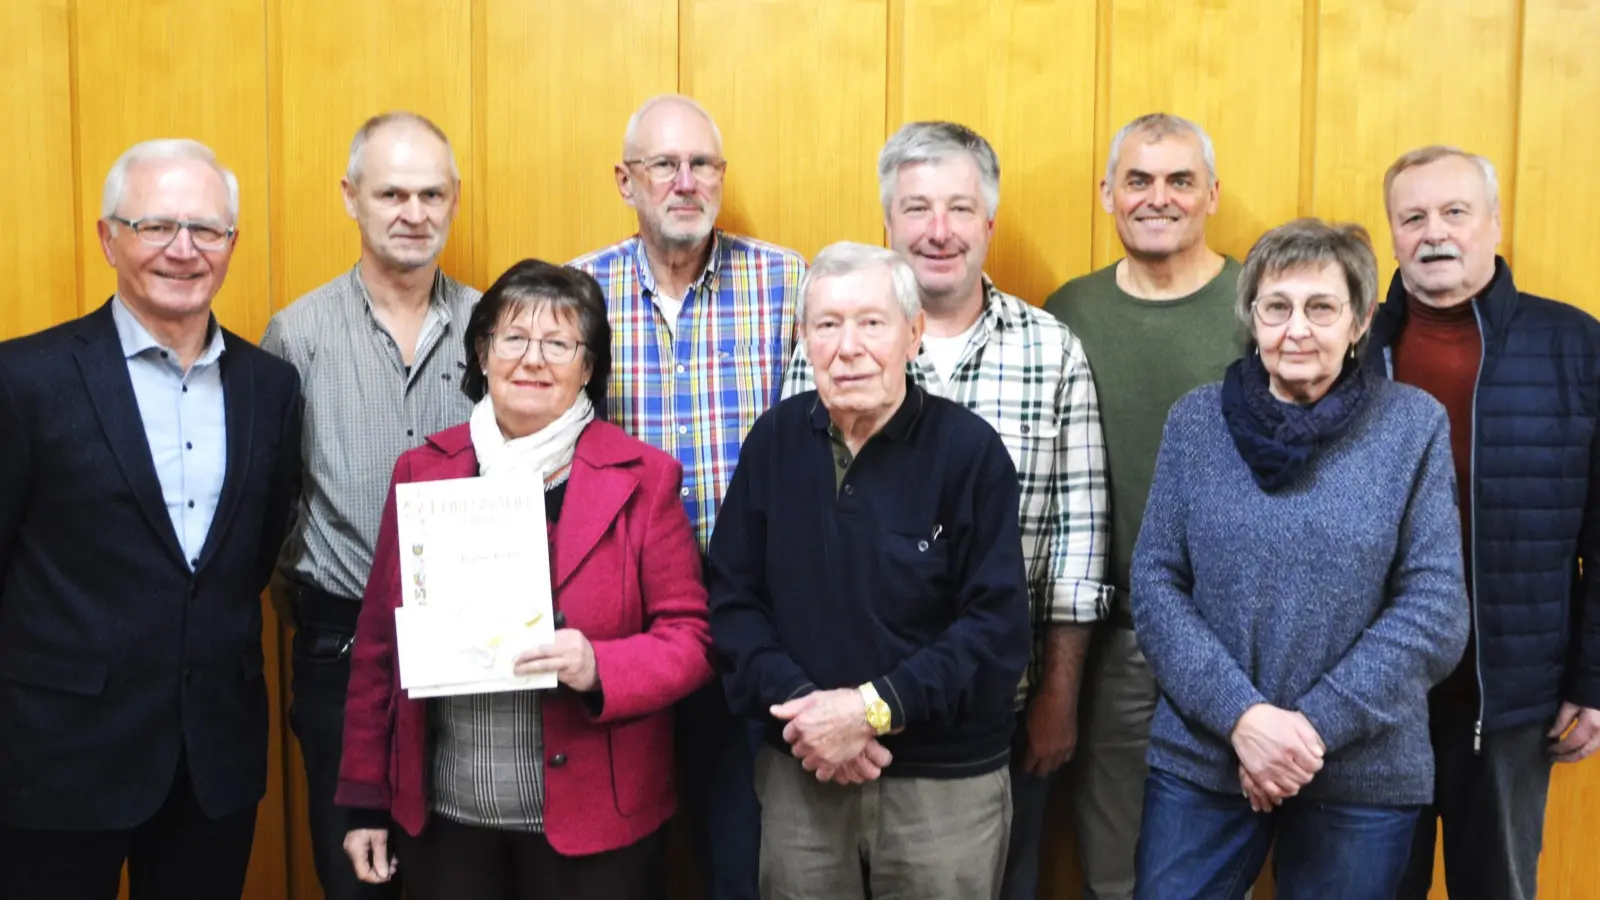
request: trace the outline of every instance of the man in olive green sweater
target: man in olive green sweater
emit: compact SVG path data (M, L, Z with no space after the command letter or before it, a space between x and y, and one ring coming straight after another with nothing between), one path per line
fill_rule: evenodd
M1135 848L1141 817L1150 724L1157 701L1157 686L1135 640L1129 603L1130 565L1168 412L1175 401L1198 385L1220 380L1227 365L1240 355L1240 337L1232 306L1240 264L1209 249L1205 239L1206 219L1217 211L1219 189L1212 141L1198 125L1174 115L1150 114L1130 122L1114 136L1101 192L1104 209L1113 216L1126 258L1068 283L1053 294L1045 307L1077 335L1086 352L1100 399L1111 499L1111 561L1106 580L1115 592L1110 618L1098 627L1091 651L1081 710L1081 733L1070 776L1087 900L1122 900L1133 897Z

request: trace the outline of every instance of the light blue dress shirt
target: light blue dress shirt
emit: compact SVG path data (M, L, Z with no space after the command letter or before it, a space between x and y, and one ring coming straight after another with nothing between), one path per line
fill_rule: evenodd
M112 314L125 356L140 415L171 524L191 568L196 567L217 507L226 474L226 419L220 360L225 345L220 327L212 319L209 342L202 354L186 372L181 368L177 352L160 345L117 297L112 302Z

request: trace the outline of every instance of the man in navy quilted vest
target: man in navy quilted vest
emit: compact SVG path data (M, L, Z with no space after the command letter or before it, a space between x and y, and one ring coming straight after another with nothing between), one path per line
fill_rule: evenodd
M1402 898L1426 898L1433 870L1437 821L1442 818L1446 880L1450 898L1533 899L1552 763L1576 763L1600 748L1600 462L1600 321L1572 306L1518 291L1507 262L1494 253L1501 236L1497 177L1490 160L1453 148L1433 145L1404 154L1387 171L1383 188L1399 271L1373 324L1368 364L1431 393L1449 412L1468 590L1473 620L1471 639L1459 666L1430 696L1431 731L1436 757L1435 802L1419 822Z

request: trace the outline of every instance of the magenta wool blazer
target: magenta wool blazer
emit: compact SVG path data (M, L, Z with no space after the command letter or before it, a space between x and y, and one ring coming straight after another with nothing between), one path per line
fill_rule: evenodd
M656 831L675 811L672 705L709 681L707 601L698 551L680 496L681 466L671 457L632 438L612 424L596 420L580 436L560 518L554 528L551 562L555 608L593 644L604 700L597 717L576 693L563 687L541 695L545 765L545 833L554 850L573 856L624 847ZM358 625L347 700L342 763L336 799L341 805L385 810L412 836L421 833L428 815L426 701L408 699L400 688L393 611L402 602L394 490L391 486ZM466 424L438 433L397 460L393 480L395 484L477 476L478 464Z

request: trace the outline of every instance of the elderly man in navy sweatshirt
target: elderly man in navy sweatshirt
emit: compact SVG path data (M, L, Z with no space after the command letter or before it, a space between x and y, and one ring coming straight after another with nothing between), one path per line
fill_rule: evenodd
M711 622L715 646L726 659L725 686L734 711L767 719L767 744L756 759L756 788L762 804L761 891L764 898L899 896L957 900L998 896L1010 823L1008 754L1014 726L1013 696L1030 651L1028 603L1017 516L1018 486L1014 467L997 433L974 413L910 384L905 365L916 353L924 328L914 273L895 252L841 242L821 251L802 282L799 321L818 389L796 395L764 414L749 433L710 543Z

